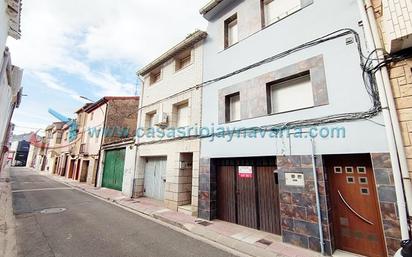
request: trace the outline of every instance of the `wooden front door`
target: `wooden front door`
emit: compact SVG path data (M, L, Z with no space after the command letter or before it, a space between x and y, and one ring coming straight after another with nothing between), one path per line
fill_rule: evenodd
M381 219L377 196L373 171L369 155L342 155L340 156L326 157L325 161L329 176L333 218L333 228L336 248L362 255L374 257L386 256L386 252Z

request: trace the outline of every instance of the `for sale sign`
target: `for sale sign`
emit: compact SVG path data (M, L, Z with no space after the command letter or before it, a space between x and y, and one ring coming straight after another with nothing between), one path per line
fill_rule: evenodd
M253 167L251 166L239 166L238 169L238 174L240 178L253 178Z

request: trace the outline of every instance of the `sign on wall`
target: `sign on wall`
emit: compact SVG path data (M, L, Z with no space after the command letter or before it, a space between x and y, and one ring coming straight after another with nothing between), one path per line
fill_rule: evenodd
M239 166L238 169L238 176L241 178L253 178L253 167L251 166Z

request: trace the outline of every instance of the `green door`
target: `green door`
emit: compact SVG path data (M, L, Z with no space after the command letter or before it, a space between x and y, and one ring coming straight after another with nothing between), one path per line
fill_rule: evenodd
M121 191L122 189L123 177L124 169L125 153L125 149L116 150L106 151L104 166L102 186L104 187Z

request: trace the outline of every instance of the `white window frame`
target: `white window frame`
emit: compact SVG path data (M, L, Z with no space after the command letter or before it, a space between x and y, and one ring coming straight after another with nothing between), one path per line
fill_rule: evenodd
M301 75L287 79L278 83L275 82L268 85L269 114L274 114L294 111L314 107L315 103L313 95L313 88L309 72Z
M241 108L240 93L234 93L236 94L228 95L227 97L227 101L226 108L229 108L229 110L227 110L227 116L226 118L227 122L233 122L240 121L241 119Z
M176 106L176 127L179 128L186 127L190 125L190 111L189 104L190 103L186 102Z
M237 13L226 20L225 21L225 48L228 48L234 45L239 42L239 34L238 17Z
M264 27L272 24L294 13L302 8L302 5L301 0L263 0L264 23ZM283 9L284 8L287 8L280 11L279 12L278 8L282 8L280 5L283 5ZM269 14L274 13L271 15Z

